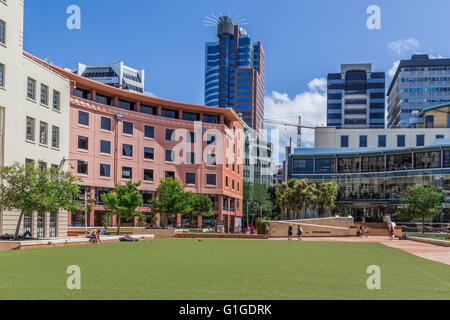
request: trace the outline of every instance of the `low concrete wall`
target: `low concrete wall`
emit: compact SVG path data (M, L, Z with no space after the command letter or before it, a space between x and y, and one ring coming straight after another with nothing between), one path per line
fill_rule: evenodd
M219 234L211 233L177 233L175 237L177 238L210 239L257 239L261 240L270 238L266 235L256 235L258 234L253 235L239 234L223 233Z
M271 221L270 228L270 237L287 237L289 225L292 224L293 228L293 236L297 236L298 225L300 225L303 230L303 237L328 237L351 236L356 235L356 229L351 227L354 222L353 218L345 218L337 217L335 218L311 219L282 221Z
M0 242L0 251L6 251L20 249L20 242L4 241L5 242Z
M175 238L175 229L152 229L138 228L134 228L133 230L133 234L136 235L154 235L156 239L159 238Z
M444 247L450 247L450 241L433 239L416 237L408 236L407 235L407 239L413 241L431 244L434 245L436 245Z

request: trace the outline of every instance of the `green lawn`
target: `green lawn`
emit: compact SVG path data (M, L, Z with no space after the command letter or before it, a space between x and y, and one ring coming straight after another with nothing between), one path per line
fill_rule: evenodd
M339 243L292 241L223 240L163 239L151 241L141 241L137 243L112 243L101 245L82 245L69 247L0 252L0 299L450 299L450 266L430 261L375 243ZM381 267L382 290L368 290L366 286L366 268L371 265L377 265ZM81 269L81 290L67 290L66 285L66 268L70 265L78 265Z
M444 236L441 237L437 236L435 237L423 237L425 238L439 240L450 241L450 239L449 239Z

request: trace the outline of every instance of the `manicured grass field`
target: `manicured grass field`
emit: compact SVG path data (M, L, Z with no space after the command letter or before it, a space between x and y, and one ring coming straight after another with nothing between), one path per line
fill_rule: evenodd
M450 266L430 261L375 243L339 243L290 241L225 240L162 239L151 241L141 241L137 243L112 243L101 245L83 245L67 247L0 252L0 299L304 299L450 299ZM81 290L70 290L66 288L66 268L71 265L78 265L81 269ZM371 265L378 265L381 269L381 290L369 290L366 286L366 268Z

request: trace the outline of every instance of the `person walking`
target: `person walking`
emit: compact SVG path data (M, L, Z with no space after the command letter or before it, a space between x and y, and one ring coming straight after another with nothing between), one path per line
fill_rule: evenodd
M292 240L293 230L292 224L290 224L288 230L288 240Z
M392 241L395 237L395 231L393 225L391 223L389 230L390 238Z
M270 229L269 225L266 225L265 229L266 235L268 235L269 237L270 233Z
M302 237L303 231L300 224L299 226L298 224L297 237L298 235L298 240L302 240Z

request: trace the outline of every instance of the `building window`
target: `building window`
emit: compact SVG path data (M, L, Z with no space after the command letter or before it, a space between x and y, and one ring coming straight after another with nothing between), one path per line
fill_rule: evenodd
M150 138L154 139L154 127L152 126L145 125L144 128L144 135L146 138Z
M35 100L35 96L36 82L34 79L30 78L28 78L27 83L27 97L30 99Z
M101 129L109 131L111 131L111 118L105 117L102 116L101 119Z
M52 147L58 149L60 146L60 131L59 127L55 126L52 126Z
M101 140L100 143L100 151L101 153L110 154L111 152L111 143L112 142L108 141Z
M175 141L175 130L173 129L166 129L166 133L165 135L166 141Z
M214 154L207 154L207 165L216 165L216 155Z
M397 138L397 147L405 147L405 135L398 135Z
M292 162L293 169L293 173L299 174L306 173L311 173L312 175L314 168L314 160L312 159L293 159Z
M216 184L216 175L214 174L207 174L206 177L206 184L208 185L215 186Z
M77 173L79 174L83 174L87 175L88 173L88 163L84 161L78 160L77 163Z
M173 150L166 150L165 153L165 161L169 162L173 162L174 160L174 156L175 154Z
M110 165L108 164L100 164L100 176L103 177L110 177Z
M133 146L128 144L124 144L122 145L123 147L123 153L122 151L123 156L130 157L134 156L133 155Z
M48 106L48 97L49 89L47 85L41 84L41 96L40 103L44 105Z
M88 150L88 137L80 136L78 136L78 149Z
M426 116L425 119L425 127L428 128L434 128L434 116L432 115L428 116Z
M196 177L195 173L186 173L186 184L195 184Z
M85 126L89 126L89 113L81 111L79 111L78 114L78 124L85 125Z
M34 142L35 140L35 119L30 117L26 117L26 140Z
M195 153L193 152L186 152L186 164L195 164Z
M425 135L417 135L416 138L416 145L419 146L424 146L425 142Z
M208 134L207 137L207 145L213 144L214 146L216 143L216 135L210 134Z
M178 117L178 111L175 110L163 109L161 111L161 116L163 117L177 119Z
M5 44L5 33L6 35L5 28L5 22L2 20L0 20L0 43Z
M60 111L60 92L55 90L53 90L53 110Z
M436 135L436 140L440 139L444 139L444 135Z
M363 135L359 137L359 142L360 148L366 148L367 146L367 136L365 135Z
M173 171L165 171L165 178L173 178L174 180L175 176L175 172Z
M341 148L348 148L349 146L349 137L347 136L341 136Z
M229 182L228 176L226 176L225 183L225 187L228 187L228 180Z
M150 169L144 169L144 181L154 181L154 171Z
M47 145L48 143L48 124L44 122L40 122L40 141L39 139L40 144Z
M144 147L144 159L154 160L154 148L146 147Z
M379 135L378 138L378 147L381 148L385 148L386 146L386 135Z
M132 168L130 167L122 167L122 178L125 179L132 179Z
M126 134L133 135L133 124L132 122L128 122L124 121L123 124L123 133Z
M195 132L188 132L187 135L187 142L190 143L195 143Z
M155 107L145 105L141 104L140 108L140 112L146 114L155 115L157 112L157 108Z
M0 87L4 87L5 85L5 67L4 65L0 63Z

